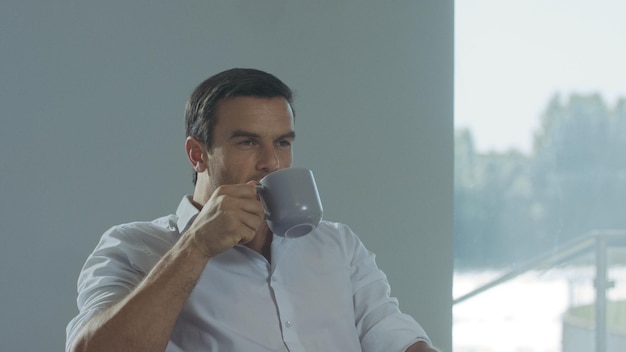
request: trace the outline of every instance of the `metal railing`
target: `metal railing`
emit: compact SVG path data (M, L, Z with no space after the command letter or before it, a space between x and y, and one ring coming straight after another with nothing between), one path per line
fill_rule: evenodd
M550 268L566 262L575 257L594 251L595 255L595 278L594 282L595 290L595 340L596 352L606 352L607 312L607 290L616 284L608 279L608 263L607 252L610 247L621 247L626 246L626 231L620 230L597 230L562 247L553 252L537 258L526 264L514 269L491 281L453 300L453 305L458 304L515 278L531 270L542 268Z

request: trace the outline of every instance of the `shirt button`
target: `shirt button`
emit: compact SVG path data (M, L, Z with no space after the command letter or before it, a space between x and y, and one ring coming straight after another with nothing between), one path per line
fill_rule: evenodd
M271 281L276 282L277 280L277 278L273 276L271 277Z
M292 326L292 322L290 321L286 321L285 324L286 327L288 328Z

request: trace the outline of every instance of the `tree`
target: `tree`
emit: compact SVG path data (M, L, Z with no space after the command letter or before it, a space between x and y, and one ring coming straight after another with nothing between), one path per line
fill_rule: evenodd
M528 156L514 150L504 153L476 153L471 130L460 130L455 133L455 175L454 180L455 214L455 255L457 269L511 266L555 249L592 230L611 228L626 228L626 217L622 215L626 205L626 99L620 99L612 110L598 94L590 95L572 95L565 103L557 94L550 100L541 118L541 126L535 135L533 152Z
M542 117L542 128L536 136L532 172L532 181L535 191L534 198L538 200L546 210L542 226L556 245L595 229L599 229L626 226L622 216L615 213L616 206L624 206L623 201L616 199L616 195L624 195L625 184L622 175L626 170L623 165L624 154L626 150L622 138L626 135L624 129L624 114L619 115L609 110L600 95L572 95L567 103L563 104L558 96L552 99Z

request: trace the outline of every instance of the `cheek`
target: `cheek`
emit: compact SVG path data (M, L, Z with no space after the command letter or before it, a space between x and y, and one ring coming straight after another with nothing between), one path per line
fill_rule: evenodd
M212 182L216 186L232 183L232 170L237 168L235 167L233 168L232 161L227 157L223 154L219 153L215 153L210 159L209 168L209 176Z
M292 159L293 157L291 152L285 152L283 156L281 153L280 158L280 166L283 167L290 167L292 162Z
M225 159L223 166L223 170L221 170L223 181L231 184L238 183L243 183L247 182L250 178L250 174L254 174L255 164L255 158L251 156L239 155L239 157L233 158L229 158Z

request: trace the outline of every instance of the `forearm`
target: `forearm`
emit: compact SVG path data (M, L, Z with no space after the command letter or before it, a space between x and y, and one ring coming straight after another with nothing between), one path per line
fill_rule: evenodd
M406 351L407 352L439 352L438 350L433 348L429 346L426 342L420 341L410 346Z
M197 249L188 236L183 236L171 250L165 254L137 288L121 301L95 316L83 327L76 340L73 347L73 352L118 351L132 351L136 352L147 351L164 351L166 347L176 320L183 306L188 298L208 260L207 256L201 251Z

